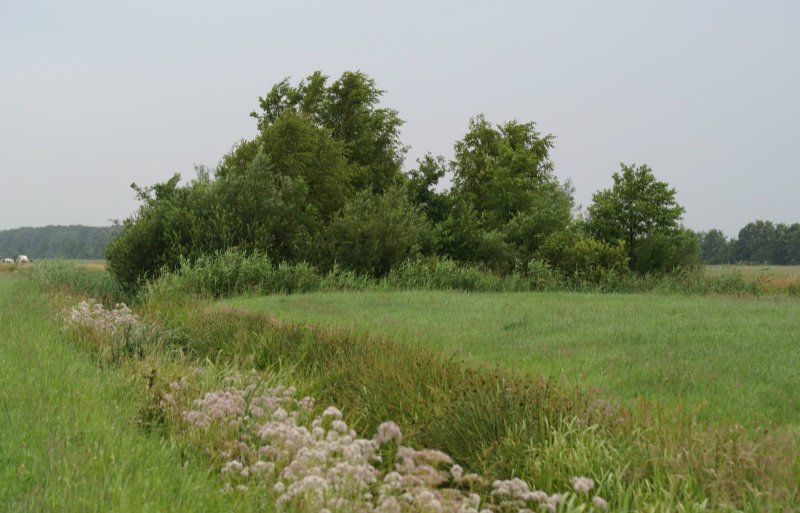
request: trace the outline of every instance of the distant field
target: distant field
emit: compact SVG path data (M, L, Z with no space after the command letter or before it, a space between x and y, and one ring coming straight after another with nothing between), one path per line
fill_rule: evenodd
M735 273L741 275L746 279L757 281L762 284L766 291L779 292L789 292L796 296L800 296L800 266L747 265L715 265L711 266L706 266L706 273L710 275L719 275L725 273Z
M395 339L539 374L601 388L608 395L632 405L639 400L657 400L664 405L680 406L697 413L700 419L724 418L733 422L752 423L800 424L800 300L749 300L706 297L559 293L478 294L441 292L397 292L321 293L302 295L240 298L229 301L232 305L263 310L281 319L355 328Z
M761 265L705 265L707 274L714 275L733 272L738 273L743 275L756 277L763 276L768 276L795 277L800 278L800 266Z

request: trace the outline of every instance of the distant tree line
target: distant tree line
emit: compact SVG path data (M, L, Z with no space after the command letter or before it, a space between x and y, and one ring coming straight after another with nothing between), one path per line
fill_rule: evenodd
M0 257L9 258L22 254L34 259L49 258L80 259L103 259L106 247L111 239L120 231L120 226L94 227L77 225L64 226L26 227L8 230L0 231Z
M757 220L748 224L740 230L737 237L729 239L719 230L714 229L698 234L700 240L701 254L704 263L709 264L744 263L783 265L800 265L800 223L788 224L774 224L768 221Z
M197 167L195 178L183 186L179 175L149 187L132 185L141 204L137 212L123 223L121 235L113 240L106 253L110 270L127 288L200 256L232 248L268 254L273 262L308 262L323 271L337 267L380 278L408 259L441 258L475 264L502 275L536 260L568 274L591 278L607 273L654 273L694 267L699 263L698 238L680 224L684 210L675 200L675 190L657 179L647 165L623 165L613 176L613 187L596 193L586 215L575 215L571 184L557 180L550 154L555 136L540 133L533 122L511 121L495 125L481 115L472 118L463 137L454 143L454 160L427 154L405 173L403 167L407 148L400 139L401 119L397 111L379 105L383 93L364 72L346 72L334 82L318 71L296 84L284 79L259 100L259 110L250 115L257 120L258 132L253 139L239 141L215 168ZM444 191L442 181L447 177L453 186Z

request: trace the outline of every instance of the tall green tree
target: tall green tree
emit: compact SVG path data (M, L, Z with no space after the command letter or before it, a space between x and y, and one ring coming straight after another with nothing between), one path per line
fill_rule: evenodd
M573 201L570 186L559 183L553 173L553 165L548 154L554 139L552 135L543 135L537 131L534 123L522 123L515 121L493 126L483 115L471 119L466 135L455 144L455 158L451 165L453 174L452 204L456 206L442 227L443 245L453 258L478 259L496 268L506 267L516 259L528 259L550 234L566 228L571 221ZM464 230L465 225L475 229Z
M518 213L528 211L536 206L536 195L542 186L554 182L553 165L548 155L554 139L552 135L543 135L536 131L534 123L520 123L513 121L497 126L492 124L481 115L470 120L468 131L462 139L455 144L455 159L453 163L454 181L453 193L471 204L478 214L482 216L490 229L501 229Z
M350 183L357 191L366 190L379 193L402 182L402 166L406 150L400 140L400 129L403 123L396 110L380 107L379 103L384 91L377 88L373 79L359 71L348 71L330 85L328 77L317 71L294 87L287 78L277 84L263 97L259 98L261 111L250 114L257 119L261 132L273 124L288 110L307 115L318 127L329 130L333 138L343 144L345 156L350 168Z
M437 191L436 188L445 176L448 170L446 160L441 156L435 157L429 153L422 158L417 160L417 167L409 171L405 186L409 199L413 205L418 206L434 224L440 223L446 218L451 202L448 192Z
M222 222L219 226L220 235L226 242L226 246L236 246L246 250L257 250L268 253L274 260L293 260L302 256L308 249L311 239L321 226L318 208L309 201L309 187L303 176L291 176L279 172L270 154L262 150L246 167L232 169L219 178L215 185L215 202L222 217Z
M757 220L746 225L739 231L738 238L733 250L735 260L740 262L761 263L774 263L774 256L776 252L777 231L775 225L770 221Z
M653 242L658 239L658 247L668 243L670 235L679 234L681 217L686 210L675 201L676 191L665 182L658 181L650 168L646 165L637 166L621 164L621 171L613 174L613 186L609 189L601 190L593 195L593 201L588 210L587 230L597 239L612 244L620 240L624 242L629 253L631 269L646 272L662 267L653 261L654 253L648 241ZM683 243L683 233L675 239L676 244Z
M155 277L163 268L170 269L177 267L182 257L193 259L203 254L224 248L229 243L224 237L224 225L212 181L207 177L201 177L184 186L179 185L180 175L176 174L165 182L146 187L131 185L141 203L137 212L123 222L120 233L107 245L106 254L109 270L127 291L133 291L143 279Z
M349 172L342 143L333 139L327 130L315 126L307 115L287 111L282 114L271 124L263 129L260 139L262 152L269 157L272 166L277 174L294 179L302 179L308 188L307 200L319 213L324 221L328 221L344 204L352 194Z
M698 235L700 243L702 260L706 264L725 264L731 262L731 245L724 233L717 229L712 229L707 232L703 232Z

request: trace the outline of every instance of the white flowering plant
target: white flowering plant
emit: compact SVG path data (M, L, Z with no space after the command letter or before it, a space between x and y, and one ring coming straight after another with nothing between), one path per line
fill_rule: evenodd
M84 344L103 361L117 363L124 357L139 356L143 354L147 336L147 328L125 303L119 303L107 310L104 305L91 297L63 313L64 331L72 335L75 340Z
M572 491L551 494L531 488L527 482L517 479L488 482L481 476L466 471L446 453L431 449L418 449L403 445L403 434L399 426L390 420L380 424L371 438L361 438L346 422L337 407L318 408L313 397L300 395L295 388L260 382L256 373L226 378L223 387L203 392L192 381L191 377L172 382L160 400L168 423L205 449L218 469L222 489L226 493L259 493L271 497L277 511L341 513L355 511L386 513L421 512L462 513L523 513L537 511L599 511L608 508L604 499L589 494L595 483L586 477L574 477Z

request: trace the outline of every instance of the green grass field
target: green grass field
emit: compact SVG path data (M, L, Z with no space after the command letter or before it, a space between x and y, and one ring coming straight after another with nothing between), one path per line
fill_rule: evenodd
M7 512L151 512L221 511L228 506L219 492L218 481L207 466L191 459L182 447L156 434L148 434L135 424L139 388L134 388L124 374L117 370L103 370L65 341L56 323L47 319L51 314L49 302L20 277L0 275L0 455L0 511Z
M788 299L752 300L709 297L559 293L478 294L441 292L323 293L300 295L240 298L229 301L232 305L263 310L280 319L354 328L407 343L422 344L432 348L601 389L604 395L634 405L642 400L684 409L704 420L721 420L754 425L764 423L779 425L800 423L800 389L796 385L800 376L800 301Z

